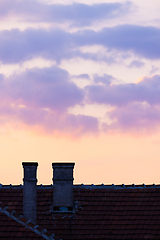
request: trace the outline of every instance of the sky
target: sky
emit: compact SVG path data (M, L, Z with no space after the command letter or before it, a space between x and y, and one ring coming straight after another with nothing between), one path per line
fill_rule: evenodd
M160 0L134 0L128 1L120 0L5 0L0 0L0 184L21 184L23 176L22 162L38 162L38 184L51 184L53 175L52 162L75 162L74 177L75 184L159 184L160 180L160 54Z

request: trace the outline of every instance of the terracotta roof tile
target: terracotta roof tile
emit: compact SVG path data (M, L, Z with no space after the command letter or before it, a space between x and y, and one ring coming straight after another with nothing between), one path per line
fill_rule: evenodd
M48 188L42 187L38 187L37 194L37 224L42 228L39 228L40 232L44 228L56 235L56 237L64 239L133 239L144 239L151 238L160 239L160 187L156 186L131 186L103 186L79 186L74 186L74 205L75 209L73 213L56 213L52 212L52 207L53 191L52 187ZM1 188L0 191L0 201L2 201L13 209L15 209L18 214L22 214L22 205L23 191L22 186L20 189L10 188L9 189ZM14 228L16 227L15 222L9 230L15 231ZM7 228L0 219L1 228ZM21 226L21 233L23 227Z
M4 239L3 240L8 237L10 239L35 239L54 239L51 233L47 232L47 230L31 223L26 219L22 216L18 214L8 206L4 206L0 201L0 239Z

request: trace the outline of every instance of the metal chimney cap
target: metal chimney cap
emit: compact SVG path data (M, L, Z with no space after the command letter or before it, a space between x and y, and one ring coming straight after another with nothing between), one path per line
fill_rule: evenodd
M61 162L62 163L56 162L54 163L52 163L52 167L54 168L54 167L58 168L62 168L64 167L67 168L65 167L70 168L74 168L75 163Z
M38 164L37 162L22 162L23 167L26 166L36 166L37 168Z

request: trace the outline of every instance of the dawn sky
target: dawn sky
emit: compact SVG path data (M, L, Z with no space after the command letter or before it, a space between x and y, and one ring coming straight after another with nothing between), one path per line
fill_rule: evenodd
M0 184L18 184L22 182L22 161L35 161L39 162L38 173L39 184L52 184L52 162L75 162L75 183L98 184L160 183L160 61L160 0L135 0L129 1L117 0L90 0L86 1L58 0L0 0L0 147Z

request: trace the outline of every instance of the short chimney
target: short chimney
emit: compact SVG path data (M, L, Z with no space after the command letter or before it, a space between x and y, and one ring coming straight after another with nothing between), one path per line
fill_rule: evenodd
M38 163L36 162L22 162L23 167L24 169L23 188L23 216L29 220L33 223L36 224L36 200L37 191L36 187L37 181L36 175Z
M56 211L72 211L73 209L73 179L74 181L73 174L73 170L75 163L52 163L53 171L53 210Z

